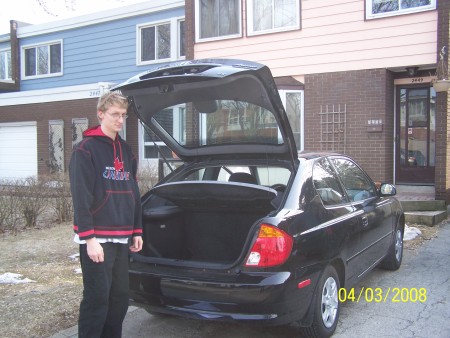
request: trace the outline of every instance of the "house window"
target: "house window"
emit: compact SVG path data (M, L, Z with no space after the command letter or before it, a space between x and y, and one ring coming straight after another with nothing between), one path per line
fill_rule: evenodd
M196 40L199 41L211 40L237 37L241 36L241 0L196 0L195 4L196 32Z
M184 57L185 57L185 24L184 26L185 21L183 20L179 20L178 23L178 56L179 58Z
M24 62L24 78L50 76L61 75L62 69L62 42L54 42L35 46L28 46L23 48Z
M7 80L12 80L11 59L11 51L9 50L2 50L4 51L0 51L0 81Z
M60 173L64 172L64 120L50 120L49 123L49 158L48 165L50 169L50 173Z
M180 105L165 109L154 115L154 117L161 126L165 130L171 135L172 135L177 142L181 144L186 144L186 110L184 106ZM143 153L145 159L157 159L163 157L168 158L172 158L173 155L170 149L161 141L157 135L152 132L149 128L143 126L144 155Z
M397 15L413 13L429 10L436 10L436 0L366 0L366 18L369 19Z
M71 127L72 133L72 147L83 139L83 132L87 130L88 128L88 119L86 118L73 118Z
M172 19L172 20L155 24L139 26L138 28L139 34L139 54L138 64L145 64L163 61L174 60L184 58L185 54L184 39L184 19L182 20Z
M286 111L292 130L298 151L304 150L304 98L304 91L300 90L280 90L279 93Z
M300 29L300 0L248 0L247 5L248 35L262 34L276 32L291 30Z

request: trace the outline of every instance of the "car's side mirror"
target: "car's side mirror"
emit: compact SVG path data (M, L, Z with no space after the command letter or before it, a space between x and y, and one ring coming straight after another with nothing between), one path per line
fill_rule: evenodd
M382 183L379 190L381 196L392 196L396 195L396 189L394 185L387 183Z

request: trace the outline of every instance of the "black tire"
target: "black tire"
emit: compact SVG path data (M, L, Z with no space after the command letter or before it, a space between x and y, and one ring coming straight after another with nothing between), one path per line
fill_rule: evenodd
M303 333L306 337L317 338L326 338L332 336L337 326L340 310L340 306L338 296L340 285L338 274L333 266L327 266L323 273L316 290L314 294L313 305L314 305L313 324L309 327L303 328Z
M399 269L401 265L403 256L403 237L404 229L399 223L395 230L393 243L392 243L386 256L382 262L380 263L380 267L384 269L393 271Z

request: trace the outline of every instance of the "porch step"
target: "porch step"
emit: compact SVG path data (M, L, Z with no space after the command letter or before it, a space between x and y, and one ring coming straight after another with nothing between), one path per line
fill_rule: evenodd
M405 212L405 222L408 224L421 224L426 225L432 227L446 219L447 219L447 210L441 210L439 211L413 211Z
M406 212L409 211L427 211L446 210L445 201L443 200L403 200L399 199L404 211Z
M401 203L405 214L405 220L407 224L421 224L429 226L433 226L441 222L447 218L447 209L444 200L404 200L399 203Z

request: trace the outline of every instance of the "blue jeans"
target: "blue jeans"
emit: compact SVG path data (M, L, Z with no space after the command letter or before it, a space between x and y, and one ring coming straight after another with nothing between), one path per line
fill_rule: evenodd
M80 307L78 326L78 338L94 338L98 337L117 338L121 337L122 333L122 324L128 309L129 297L128 256L128 245L115 243L102 243L104 254L104 262L100 263L96 263L91 260L87 254L87 246L84 244L80 245L80 260L83 278L83 296Z

